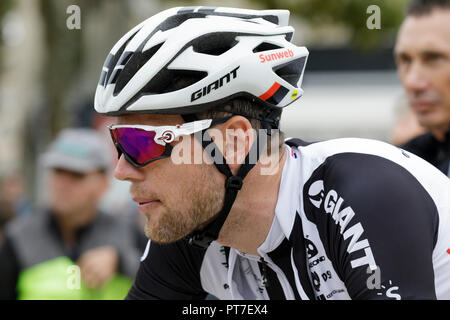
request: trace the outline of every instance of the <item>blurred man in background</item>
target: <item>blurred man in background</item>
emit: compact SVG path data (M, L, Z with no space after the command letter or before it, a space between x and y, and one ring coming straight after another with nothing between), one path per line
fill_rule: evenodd
M2 244L4 236L4 228L7 223L14 218L15 213L9 201L7 201L0 193L0 245Z
M92 129L66 129L60 134L42 159L44 166L50 169L49 184L49 202L48 209L41 212L35 212L30 218L17 220L8 225L4 234L4 241L0 249L0 299L123 299L130 287L139 263L138 251L135 246L135 229L117 217L98 212L98 202L107 188L109 180L110 155L100 135Z
M402 147L428 161L450 177L450 170L449 166L450 158L450 0L412 0L409 5L406 18L400 29L395 49L395 56L401 81L405 89L410 105L418 120L420 125L426 128L428 132L406 143Z

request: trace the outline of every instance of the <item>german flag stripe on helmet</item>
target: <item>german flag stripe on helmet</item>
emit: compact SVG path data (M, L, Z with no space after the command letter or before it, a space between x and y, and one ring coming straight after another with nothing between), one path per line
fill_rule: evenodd
M270 89L263 94L258 97L263 100L276 105L277 104L284 98L289 91L288 89L280 85L279 83L275 82L270 88Z

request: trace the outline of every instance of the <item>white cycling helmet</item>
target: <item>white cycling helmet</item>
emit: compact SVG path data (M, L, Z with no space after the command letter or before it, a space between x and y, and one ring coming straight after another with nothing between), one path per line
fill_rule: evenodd
M304 47L298 47L290 42L293 36L294 29L288 25L289 10L253 10L218 7L178 7L163 11L149 18L131 30L120 39L112 49L104 64L95 96L95 110L99 113L110 115L137 113L186 114L201 112L237 97L247 98L271 109L284 107L296 100L302 95L301 83L309 51ZM183 85L177 84L184 79Z

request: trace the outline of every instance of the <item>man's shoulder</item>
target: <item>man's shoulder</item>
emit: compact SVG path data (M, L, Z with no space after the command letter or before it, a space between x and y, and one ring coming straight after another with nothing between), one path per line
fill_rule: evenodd
M296 138L290 138L285 140L286 144L292 147L297 147L302 150L313 153L314 152L318 154L321 153L325 155L339 153L348 152L369 153L373 153L379 150L393 150L397 149L396 147L383 141L372 139L362 138L348 137L346 138L338 138L326 140L309 142Z
M212 251L217 252L217 244L214 242L206 249L190 245L187 240L181 239L171 243L164 243L164 244L149 240L143 255L140 260L145 264L151 262L153 266L152 268L156 268L158 272L166 272L165 268L170 268L172 271L175 270L181 274L183 273L182 266L188 265L199 272L208 252ZM159 261L156 265L154 261ZM207 256L211 256L210 252Z
M337 185L350 186L355 185L355 181L371 187L386 188L386 181L392 182L394 177L405 177L400 181L405 181L412 178L427 188L433 185L439 185L435 180L441 181L440 173L434 167L423 160L393 145L377 140L357 138L342 138L313 143L298 147L299 154L298 159L300 163L299 167L306 185L309 179L318 180L325 180Z
M37 211L26 217L18 217L9 222L6 226L5 231L6 235L11 237L12 236L20 235L39 232L39 231L43 231L42 228L48 220L48 214L44 211Z
M333 219L354 211L365 221L382 218L391 219L391 215L396 212L395 216L398 221L407 221L408 217L412 219L412 211L414 207L414 216L420 220L420 214L428 210L433 213L430 217L430 224L435 226L435 219L438 215L438 207L443 208L446 190L449 190L449 181L431 165L399 148L375 141L362 139L357 141L337 141L341 146L335 146L335 151L328 154L313 168L308 176L304 177L303 194L305 210L307 214L321 208L329 213L333 212ZM363 143L363 146L347 146L348 142L355 144ZM344 211L346 207L351 207L352 211ZM309 215L311 219L316 219Z
M403 161L403 156L400 149L381 141L358 138L340 138L311 143L307 143L296 141L295 145L291 143L290 146L294 148L298 146L298 155L291 156L288 169L292 171L297 170L298 174L289 174L291 180L293 176L300 177L300 190L306 198L320 196L325 188L337 190L347 189L358 195L365 193L370 193L382 187L393 171L398 171L398 163ZM366 184L366 188L356 187Z
M346 166L333 167L334 170L345 169L347 168L351 170L354 161L361 161L361 155L371 156L380 159L388 159L395 162L403 160L401 149L382 141L370 139L358 138L339 138L335 139L309 143L300 140L296 141L296 138L287 144L293 147L297 146L300 153L300 160L312 168L325 163L328 164L332 164L334 160L345 156L347 160ZM292 141L296 142L301 141L301 144L293 144Z
M401 146L402 149L406 150L415 154L420 155L418 156L425 154L430 147L434 140L432 135L431 132L427 132L414 138L410 140Z

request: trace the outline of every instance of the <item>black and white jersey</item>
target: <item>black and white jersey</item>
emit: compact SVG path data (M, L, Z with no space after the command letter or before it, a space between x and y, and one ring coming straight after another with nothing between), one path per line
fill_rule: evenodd
M149 241L134 284L126 299L202 299L209 293L221 299L411 299L450 299L450 180L430 164L410 153L385 143L371 140L348 138L333 140L295 147L285 146L288 154L283 170L274 220L267 237L258 249L259 256L252 256L214 242L205 250L188 245L184 240L168 245L162 245Z

